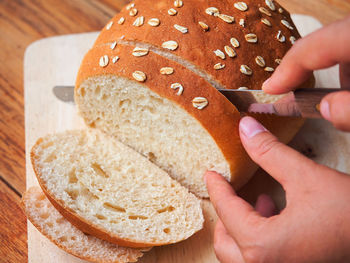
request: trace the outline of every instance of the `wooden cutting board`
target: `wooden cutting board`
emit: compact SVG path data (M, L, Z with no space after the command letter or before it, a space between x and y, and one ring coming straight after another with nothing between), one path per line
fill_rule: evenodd
M81 34L61 36L43 39L32 44L26 50L24 66L26 149L26 158L27 188L38 184L35 178L29 158L30 149L38 138L47 134L84 127L82 119L78 116L74 105L61 102L55 98L52 92L52 87L56 85L70 85L74 84L79 65L84 55L92 45L98 33ZM337 131L324 121L320 120L309 120L291 144L317 161L346 172L350 172L350 164L345 157L350 155L350 136ZM173 245L155 248L146 254L140 261L146 263L162 262L172 263L197 262L210 263L217 262L213 248L213 232L216 219L216 215L209 201L203 201L204 214L206 219L204 229L186 241ZM28 261L33 263L62 262L72 263L85 262L62 251L40 234L32 224L28 221ZM256 175L247 186L240 193L249 201L253 203L259 193L263 192L271 194L280 208L284 206L284 193L280 185L262 171L258 171ZM307 16L296 15L292 17L303 36L322 26L317 20ZM317 83L324 87L339 87L337 67L317 73Z

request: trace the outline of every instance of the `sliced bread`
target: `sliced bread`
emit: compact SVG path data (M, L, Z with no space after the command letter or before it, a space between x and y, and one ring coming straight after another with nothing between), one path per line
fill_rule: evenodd
M32 164L40 184L49 199L62 215L83 232L122 246L133 247L145 247L156 246L179 242L189 237L202 228L203 218L200 201L184 187L169 177L169 175L132 149L117 141L114 137L110 137L96 130L81 130L46 136L38 140L31 153Z
M92 262L109 263L119 263L136 262L143 254L143 252L150 249L139 249L122 247L97 238L93 236L84 234L84 233L74 226L59 213L49 201L39 187L32 187L25 192L22 198L22 205L27 217L36 228L45 236L59 247L69 253L75 256Z

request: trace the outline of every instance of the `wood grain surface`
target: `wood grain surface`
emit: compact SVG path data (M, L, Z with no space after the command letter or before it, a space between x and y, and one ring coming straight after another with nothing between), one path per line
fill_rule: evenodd
M25 229L25 220L23 214L18 207L20 194L25 190L24 118L23 85L23 59L25 48L34 41L49 36L94 31L100 30L105 24L129 0L0 0L0 121L0 198L1 204L0 235L2 239L2 245L0 249L1 262L26 262ZM280 0L279 2L291 12L311 15L319 19L322 23L327 24L344 17L350 13L350 0ZM12 233L12 238L5 237Z

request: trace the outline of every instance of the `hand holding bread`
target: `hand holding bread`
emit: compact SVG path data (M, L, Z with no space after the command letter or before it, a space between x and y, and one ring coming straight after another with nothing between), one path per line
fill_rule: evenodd
M318 164L278 141L268 130L251 117L245 117L240 122L240 137L244 146L251 158L280 183L286 192L286 207L276 216L273 203L266 195L258 199L255 209L237 195L227 182L217 173L211 172L206 175L206 180L211 200L215 207L219 217L215 231L214 247L218 258L222 262L267 262L271 263L278 262L350 262L350 211L348 203L350 202L350 179L348 175ZM348 31L350 19L346 19L324 28L299 41L295 45L285 57L281 65L276 71L269 81L264 84L264 91L277 94L292 90L306 78L312 70L331 66L337 63L342 63L341 72L343 88L348 87L350 54L349 46L339 48L350 41L349 34L340 34ZM348 91L342 91L326 97L322 102L321 109L323 116L338 128L349 131L350 123L350 96ZM324 106L327 102L330 106Z

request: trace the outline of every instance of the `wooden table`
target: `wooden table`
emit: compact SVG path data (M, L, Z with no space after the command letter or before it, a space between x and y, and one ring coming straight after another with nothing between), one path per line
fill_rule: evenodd
M25 189L24 117L23 80L23 57L26 47L35 40L49 36L100 30L111 17L124 5L130 1L126 0L31 0L1 0L0 5L0 119L0 234L1 239L0 254L1 262L27 262L26 231L26 222L25 217L19 206L21 194ZM350 0L280 0L279 2L292 12L306 14L314 16L324 24L328 24L345 16L350 13Z

